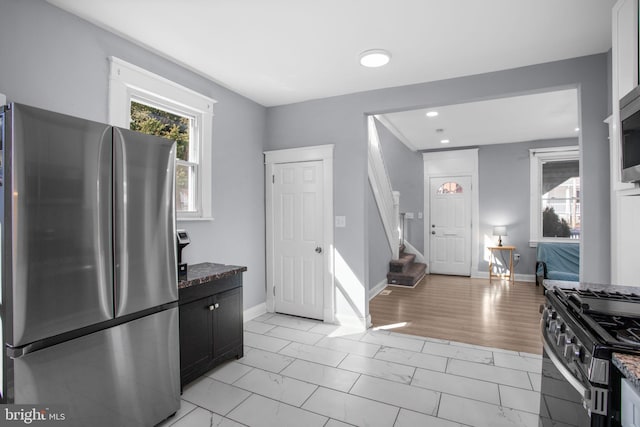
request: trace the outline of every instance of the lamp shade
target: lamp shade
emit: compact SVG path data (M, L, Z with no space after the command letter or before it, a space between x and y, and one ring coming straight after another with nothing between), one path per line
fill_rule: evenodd
M505 226L494 226L493 229L493 235L496 236L507 236L507 230Z

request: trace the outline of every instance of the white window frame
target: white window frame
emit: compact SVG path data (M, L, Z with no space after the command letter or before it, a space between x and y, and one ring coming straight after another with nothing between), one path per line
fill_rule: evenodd
M542 207L541 203L542 193L542 165L547 161L580 160L579 146L564 146L559 147L536 149L530 149L530 237L529 241L530 247L537 247L537 242L562 242L579 244L582 238L574 239L546 237L542 237Z
M177 220L213 220L211 191L212 183L212 157L211 152L213 124L213 106L217 101L139 67L115 57L109 57L110 64L109 83L109 123L114 126L130 128L130 118L131 100L143 102L171 112L193 118L196 135L191 136L196 146L196 157L198 165L196 174L196 201L195 212L176 212Z

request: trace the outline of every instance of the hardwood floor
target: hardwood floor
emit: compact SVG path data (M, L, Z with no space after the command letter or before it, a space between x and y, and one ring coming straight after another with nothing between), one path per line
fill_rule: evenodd
M518 351L541 354L542 350L539 307L544 301L541 289L533 283L502 280L474 279L456 276L427 275L414 289L394 286L386 287L392 292L387 295L379 294L370 301L370 311L373 327L388 327L392 331L409 334Z

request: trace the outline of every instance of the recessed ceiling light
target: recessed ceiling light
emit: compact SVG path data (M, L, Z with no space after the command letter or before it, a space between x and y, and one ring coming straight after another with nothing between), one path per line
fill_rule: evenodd
M365 51L360 54L360 62L363 66L372 68L384 66L389 62L391 57L390 53L384 50L380 49L374 49Z
M443 139L440 141L442 144L446 144L450 143L450 140L449 139Z
M426 116L430 118L438 116L439 113L436 111L428 111L426 114Z
M575 132L579 132L580 130L579 126L578 128L577 126L574 130Z

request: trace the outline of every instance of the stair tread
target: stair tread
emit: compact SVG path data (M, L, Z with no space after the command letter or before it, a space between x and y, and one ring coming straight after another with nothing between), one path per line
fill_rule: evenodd
M414 276L422 274L426 269L426 264L422 263L413 263L406 271L402 272L389 272L388 275L408 277L414 277Z
M401 253L399 259L394 259L389 262L389 271L394 272L400 272L407 271L413 263L416 257L415 254Z
M391 272L387 274L387 280L389 284L407 286L413 287L417 283L426 275L426 264L420 263L412 264L412 268L408 271L403 273L393 273Z

